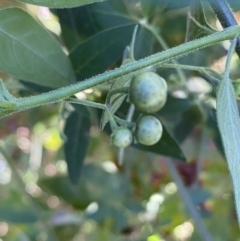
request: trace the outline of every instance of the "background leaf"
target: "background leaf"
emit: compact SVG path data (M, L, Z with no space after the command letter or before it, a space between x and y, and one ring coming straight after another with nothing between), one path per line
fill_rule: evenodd
M174 135L180 143L184 141L187 137L193 130L196 126L202 122L203 122L203 115L198 105L193 105L192 107L182 113L182 117L180 122L178 123L174 129Z
M27 208L23 209L24 208L15 209L17 208L9 207L5 206L0 208L0 221L2 221L14 223L32 223L38 220L36 216L32 211Z
M154 145L150 146L146 146L139 144L134 144L134 148L135 147L142 150L152 152L158 154L175 158L179 159L183 161L186 161L186 158L183 153L181 149L175 140L173 139L164 126L163 127L163 134L159 142Z
M16 8L11 8L7 9L0 10L0 43L1 47L0 56L0 70L23 80L46 86L57 88L67 85L75 80L75 77L69 61L67 57L56 40L43 28L27 13L20 9Z
M203 203L208 199L212 197L212 196L211 192L208 191L200 187L196 187L198 188L190 188L189 187L188 192L194 203L194 204L198 205Z
M120 174L114 174L110 173L103 169L100 165L92 164L84 165L81 180L76 186L72 186L67 177L62 176L58 176L51 178L46 178L39 181L40 187L49 192L55 195L60 197L69 203L73 206L78 209L85 209L90 202L97 201L101 203L109 204L113 205L118 203L122 203L124 199L127 195L129 188L126 178Z
M67 139L64 145L65 154L66 162L67 162L69 178L73 184L77 184L79 180L83 165L85 157L86 156L89 142L89 131L91 124L90 120L79 112L79 110L76 110L71 113L68 118L65 125L64 132L65 135Z
M144 14L149 17L150 16L155 13L161 11L159 12L166 10L170 10L174 9L181 8L188 6L190 2L190 0L184 0L180 1L172 0L141 0L141 6Z
M98 74L103 72L119 59L123 53L124 49L130 42L133 31L134 25L127 25L102 31L93 36L84 42L78 45L70 54L70 58L74 69L78 79L83 80L87 78Z
M134 23L137 24L137 23L136 19L132 18L127 9L123 0L108 0L108 1L100 3L93 4L89 6L89 12L91 15L92 22L94 23L95 27L97 30L101 30L111 28L118 26Z
M141 26L137 35L135 44L134 49L134 56L136 60L146 57L152 54L153 52L154 37L151 32L142 26Z
M70 51L79 44L79 43L87 38L92 35L96 33L96 31L91 21L91 16L89 12L89 5L85 5L85 6L67 9L52 9L51 11L59 18L59 22L61 27L61 37L62 37L65 44L69 50Z
M35 5L44 6L51 8L66 8L75 7L79 6L96 2L105 1L103 0L17 0L17 1L31 4Z
M40 180L38 184L42 188L46 191L61 198L75 208L80 210L84 209L93 201L91 197L87 192L86 188L83 182L81 182L76 186L71 185L69 178L65 176L56 176L52 178L45 178Z
M143 14L147 17L149 17L157 10L156 7L158 4L158 0L141 0L141 6Z
M236 210L237 215L238 219L238 223L240 223L240 188L239 184L240 174L240 148L239 150L240 142L240 123L237 103L235 97L234 89L229 77L225 77L221 82L217 91L217 118L220 132L226 157L229 169L232 177L233 183L233 189L235 198Z

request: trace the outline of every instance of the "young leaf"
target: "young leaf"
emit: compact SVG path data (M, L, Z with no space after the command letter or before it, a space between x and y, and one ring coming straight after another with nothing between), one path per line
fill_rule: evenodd
M68 171L69 177L72 183L76 185L78 183L81 173L85 157L86 156L89 142L89 131L91 124L89 118L86 117L76 110L71 113L66 122L64 130L64 134L66 137L66 141L64 145L65 155L66 160L68 168Z
M217 116L218 124L222 140L226 158L231 175L232 176L234 192L238 221L240 224L240 184L239 186L240 175L240 123L237 103L235 97L234 89L232 84L228 76L226 76L221 82L217 91Z
M123 52L126 45L128 45L131 39L132 34L134 25L127 25L123 26L114 28L99 32L99 33L93 36L84 42L78 45L70 54L70 58L74 69L77 76L79 80L84 80L84 79L103 72L116 61L119 59Z
M113 90L124 87L128 87L130 85L130 81L132 78L133 74L129 74L115 79L111 87L110 91ZM111 98L110 105L111 113L114 114L119 108L123 102L126 96L126 94L124 94L120 93L115 95ZM109 116L107 111L104 111L101 120L101 129L103 130L105 126L109 120Z
M198 0L193 0L192 2L191 0L190 6L188 11L187 28L186 38L186 42L202 37L206 36L215 32L217 32L215 30L211 28L206 19L203 7L203 3Z
M10 8L6 9L0 10L0 43L1 47L0 56L0 71L5 72L18 78L27 81L41 85L56 88L64 86L75 81L75 77L72 68L68 59L61 47L55 39L26 12L17 8Z
M91 3L105 1L103 0L17 0L17 1L31 4L35 5L44 6L51 8L67 8L81 6L86 4L90 4Z
M106 104L113 115L116 111L117 111L123 102L127 94L123 93L119 93L112 96L111 97L111 92L114 91L124 88L129 87L131 79L132 79L133 75L140 71L136 71L135 73L130 73L124 76L119 77L113 80L113 82L109 92L108 93L106 101ZM123 66L135 61L134 58L134 49L137 31L138 30L138 26L136 25L133 32L132 39L130 44L131 45L126 47L123 55L123 59L122 66ZM104 129L105 126L109 120L109 116L108 111L105 110L102 115L101 122L101 129Z

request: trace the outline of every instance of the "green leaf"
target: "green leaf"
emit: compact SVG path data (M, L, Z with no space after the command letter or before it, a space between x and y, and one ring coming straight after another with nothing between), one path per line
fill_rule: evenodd
M179 1L173 0L158 0L159 4L162 5L166 5L166 9L169 10L181 8L186 7L188 7L191 0L183 0Z
M134 25L127 25L123 26L114 28L103 31L93 36L84 42L78 45L70 54L70 58L74 69L77 76L79 80L83 80L87 78L105 71L108 68L115 62L119 59L123 52L125 47L130 43Z
M186 161L186 158L183 153L180 147L177 142L173 139L164 126L163 127L163 134L159 142L154 145L150 146L147 146L139 144L140 143L132 145L137 148L142 150L151 152L162 155L171 157L176 158L183 161Z
M193 130L195 127L203 121L203 114L198 105L194 105L192 106L182 114L182 116L181 121L178 123L174 129L174 135L180 143L184 141L187 137Z
M120 203L122 204L124 199L129 193L129 185L128 180L126 180L125 176L119 173L110 173L105 170L100 166L95 164L89 164L84 167L83 175L82 173L82 177L83 183L84 181L89 192L93 197L93 199L101 203L107 203L110 205L117 205L115 204Z
M17 8L6 9L0 10L0 44L1 48L0 55L0 71L5 72L18 78L27 81L41 85L56 88L68 85L70 83L75 81L75 77L71 66L69 60L56 40L26 12Z
M186 36L186 41L190 41L198 38L206 36L210 34L212 34L217 31L213 29L212 29L208 23L207 22L205 15L203 3L198 0L194 0L190 2L190 5L188 13L187 31Z
M179 122L176 120L181 119L182 114L189 109L194 105L194 101L189 98L177 98L170 95L168 95L166 104L164 105L162 109L158 112L161 117L163 116L166 120L167 117L169 121L171 118L174 122L175 123Z
M33 212L29 210L24 208L18 209L10 207L5 206L0 208L0 221L3 221L13 223L32 223L38 220L36 216Z
M151 32L145 28L141 26L141 27L138 33L136 40L134 53L135 59L139 59L144 58L152 54L153 53L153 49L154 39L155 39Z
M149 17L153 14L154 14L156 10L156 6L158 5L158 0L141 0L141 6L143 14L147 17Z
M157 12L161 13L162 12L166 10L170 10L174 9L181 8L185 7L189 5L190 0L183 0L179 1L173 0L141 0L141 6L143 14L147 17L150 17Z
M81 6L86 4L90 4L91 3L105 1L103 0L16 0L20 2L36 5L43 6L45 6L51 8L67 8Z
M216 111L212 109L208 109L208 114L206 123L210 133L217 148L221 155L222 154L224 157L224 150L218 126L217 125L217 120L215 112Z
M86 5L84 6L67 9L52 9L51 11L58 16L60 25L61 27L61 35L65 44L70 51L71 51L81 42L90 36L96 33L96 31L91 21L91 15L89 12L89 6L91 5Z
M47 192L51 194L55 195L59 197L77 209L84 210L93 200L86 189L86 188L83 182L81 182L76 186L72 186L70 182L69 178L68 178L64 176L54 176L56 177L41 179L38 183L38 185Z
M240 223L240 172L240 123L237 103L235 97L234 89L230 79L226 76L221 82L217 91L217 111L216 109L218 124L219 128L227 161L228 165L232 178L235 197L236 209L238 219L238 223Z
M86 156L89 143L89 131L91 124L90 120L83 115L78 111L73 111L69 116L66 122L64 130L64 135L65 135L67 139L64 145L65 155L68 168L68 174L70 179L72 183L76 185L78 183L81 173L83 166L84 160Z
M84 165L82 173L81 180L76 186L72 186L68 178L63 176L57 176L50 178L43 179L38 182L38 185L46 191L61 198L73 206L77 209L85 209L91 202L96 201L100 203L106 203L110 205L122 204L124 200L129 194L129 189L128 180L126 180L125 176L119 173L110 173L104 170L102 166L93 164L87 164L89 165Z
M91 15L91 17L96 29L101 30L111 28L118 26L134 23L136 24L138 23L135 18L134 20L128 12L123 0L108 0L108 1L100 3L93 4L89 6L89 12Z

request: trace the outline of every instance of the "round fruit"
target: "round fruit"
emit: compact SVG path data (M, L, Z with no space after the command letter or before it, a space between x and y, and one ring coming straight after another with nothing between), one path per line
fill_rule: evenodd
M134 77L131 82L129 92L129 97L131 102L135 105L136 109L144 113L150 114L156 112L162 108L166 102L167 96L167 85L165 80L154 72L142 72Z
M112 135L111 140L112 144L118 147L120 147L124 148L128 146L132 143L133 139L133 137L132 132L128 129L124 127L121 127L114 131L114 133Z
M156 144L160 139L162 135L163 130L161 122L155 117L151 115L142 115L138 120L136 124L136 128L135 135L137 141L141 144L148 146Z

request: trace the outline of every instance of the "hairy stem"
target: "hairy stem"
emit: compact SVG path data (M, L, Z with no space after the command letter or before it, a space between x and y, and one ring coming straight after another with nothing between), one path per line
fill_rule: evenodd
M172 59L181 57L188 54L200 49L222 41L232 39L236 37L240 32L240 26L234 26L217 33L183 44L168 50L152 55L148 57L132 63L128 64L116 69L104 73L80 82L49 92L40 95L29 97L21 98L16 100L17 110L15 111L20 111L46 104L57 102L61 101L79 92L87 89L91 87L95 86L122 76L158 63L163 63ZM4 113L1 117L5 116Z

